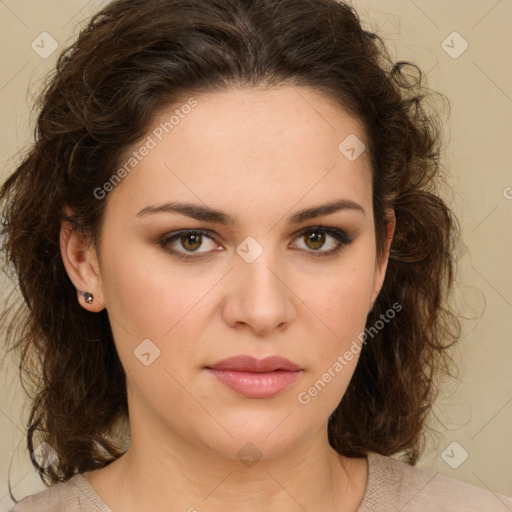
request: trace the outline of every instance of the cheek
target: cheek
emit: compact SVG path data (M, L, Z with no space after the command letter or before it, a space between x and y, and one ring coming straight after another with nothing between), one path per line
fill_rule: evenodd
M326 415L336 407L343 395L351 379L361 352L364 348L360 338L365 326L373 289L375 266L370 236L368 239L346 255L337 266L316 281L309 280L300 293L307 297L306 304L310 310L315 312L322 322L312 319L308 338L313 341L308 344L310 351L308 358L310 363L308 379L301 388L302 395L296 396L300 404L307 405L310 410L317 409L321 416L320 409ZM309 314L305 308L304 314Z
M304 413L319 418L327 418L339 404L349 384L356 367L361 352L364 348L360 336L364 331L372 288L372 280L368 278L368 271L374 268L370 265L359 265L345 268L334 277L326 282L323 290L319 288L310 290L308 297L308 303L313 311L318 311L323 327L319 330L317 322L310 322L311 328L308 338L313 341L307 345L308 353L307 358L309 365L306 377L296 396L297 401Z
M369 308L374 286L375 268L374 257L371 250L365 250L361 243L361 248L350 253L340 264L321 275L307 281L306 285L302 287L300 293L302 297L306 297L305 304L315 311L328 329L327 330L331 335L335 333L334 338L338 340L354 335L364 327Z
M152 373L161 367L178 374L186 373L186 369L198 364L194 340L199 339L212 314L212 291L219 279L215 272L201 272L175 262L164 252L126 238L120 239L110 232L109 247L105 247L102 268L105 301L117 349L126 373L136 370L137 374L141 371L141 362L136 357L142 342L146 343L153 359L153 353L159 355L151 365ZM156 347L143 340L150 340ZM164 382L169 379L164 374Z
M105 247L102 269L104 296L107 309L124 328L135 335L161 337L172 327L173 323L183 316L199 299L213 279L207 277L195 279L187 269L172 262L171 257L167 257L164 251L128 238L116 238L112 233L107 247Z

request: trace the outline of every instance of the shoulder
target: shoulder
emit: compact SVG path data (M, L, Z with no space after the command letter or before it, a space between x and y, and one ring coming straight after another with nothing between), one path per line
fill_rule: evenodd
M403 512L502 512L512 511L512 499L428 470L414 467L400 461L371 452L368 456L368 479L367 488L358 512L395 512L399 510Z
M32 495L27 496L12 507L8 512L112 512L104 503L94 491L83 474L80 473L75 475L67 481L55 484L42 491Z

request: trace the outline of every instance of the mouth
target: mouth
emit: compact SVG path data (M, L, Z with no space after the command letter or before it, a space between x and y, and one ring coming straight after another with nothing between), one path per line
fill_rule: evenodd
M300 366L282 357L274 356L259 360L250 356L239 356L222 361L214 365L205 368L218 382L235 392L247 398L257 398L261 399L273 397L281 393L290 386L302 375L303 371Z

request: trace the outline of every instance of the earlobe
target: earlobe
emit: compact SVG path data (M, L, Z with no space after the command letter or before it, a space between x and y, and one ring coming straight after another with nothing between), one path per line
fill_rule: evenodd
M72 225L67 221L62 221L60 232L60 247L63 263L67 273L71 281L77 290L77 299L84 309L93 312L98 312L104 309L104 303L99 265L95 247L90 238L85 237L74 229Z

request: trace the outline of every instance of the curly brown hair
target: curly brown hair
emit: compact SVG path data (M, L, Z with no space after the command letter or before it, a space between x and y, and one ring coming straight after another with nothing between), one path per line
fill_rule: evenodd
M389 207L395 211L396 226L384 285L366 323L371 326L397 301L404 311L386 324L364 348L349 387L328 423L329 442L339 453L353 458L373 451L387 456L399 453L413 465L422 451L424 423L436 394L437 376L449 370L452 360L448 349L458 338L459 324L447 301L454 279L454 246L458 233L458 223L440 195L442 138L440 117L427 101L438 96L425 86L425 77L415 64L392 61L381 37L364 29L353 7L334 0L116 0L94 16L71 46L63 52L41 95L34 143L0 191L3 213L3 246L9 271L22 294L6 307L1 318L7 335L6 346L19 356L22 383L32 399L27 438L30 452L43 440L58 452L58 462L45 468L32 460L45 484L68 480L74 473L104 467L122 454L127 432L116 430L127 418L126 377L115 347L107 312L91 313L81 307L60 255L59 236L61 221L66 220L96 243L100 236L105 204L93 192L112 177L127 150L141 138L159 110L187 94L227 90L231 87L272 86L285 83L316 88L362 122L372 166L374 220L378 255L383 255ZM63 214L67 205L75 215Z

